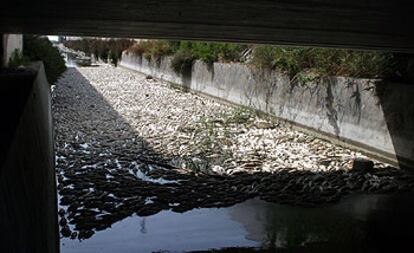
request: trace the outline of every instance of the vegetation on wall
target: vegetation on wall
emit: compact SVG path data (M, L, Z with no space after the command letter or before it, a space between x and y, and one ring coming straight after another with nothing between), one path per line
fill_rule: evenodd
M144 57L148 60L159 60L161 56L173 55L171 66L176 72L181 73L190 68L194 60L198 59L208 64L211 64L215 62L238 62L241 60L243 52L248 49L247 45L228 43L197 42L187 41L147 40L146 40L135 44L128 49L127 52Z
M160 40L144 40L146 41L141 41L128 48L127 52L140 56L144 57L148 60L154 59L152 60L157 61L163 56L170 55L173 53L173 49L169 42L168 41Z
M23 54L19 49L15 49L12 53L8 63L8 67L11 68L18 68L19 66L26 65L29 61L29 59L25 56Z
M187 73L192 70L191 69L192 66L195 59L195 58L192 53L189 49L180 49L175 53L173 59L172 57L171 65L172 69L177 73Z
M100 39L85 38L78 40L69 40L64 43L65 46L74 50L80 51L84 52L87 56L94 56L96 60L101 60L105 62L109 62L108 61L116 66L121 57L123 51L130 47L134 44L134 40L126 39Z
M161 56L169 55L173 55L179 52L181 56L185 52L190 52L194 59L199 59L207 63L211 63L219 61L222 62L232 62L239 61L241 57L241 53L249 46L240 44L228 43L195 42L187 41L177 41L155 40L146 40L138 43L129 48L128 52L136 55L143 56L149 60L152 59L158 60Z
M362 51L341 49L294 47L281 47L266 45L255 46L252 55L251 63L262 69L276 69L287 73L291 78L295 77L298 73L309 72L321 76L342 76L368 78L391 78L403 75L402 71L405 60L404 58L396 54L388 52L368 51Z
M58 49L54 47L52 43L47 39L49 38L33 35L24 35L23 40L23 54L25 55L16 56L13 64L19 64L19 61L25 62L32 61L43 61L47 78L49 83L52 84L56 82L59 77L66 69L65 62L63 58ZM16 54L20 54L17 51Z
M286 73L292 79L301 76L312 74L312 76L343 76L361 78L406 79L409 74L407 67L409 57L405 55L388 52L370 51L363 51L344 49L297 47L284 47L272 45L253 45L230 43L199 42L187 41L146 40L135 44L131 47L127 49L127 52L150 59L159 60L161 56L172 55L172 59L171 66L176 72L181 73L186 69L191 68L193 61L198 59L208 64L216 62L242 62L251 65L260 69L277 70Z
M208 64L211 64L215 62L238 62L241 60L242 54L249 46L243 44L227 43L198 42L180 41L178 49L181 50L185 49L190 50L195 59L199 59Z

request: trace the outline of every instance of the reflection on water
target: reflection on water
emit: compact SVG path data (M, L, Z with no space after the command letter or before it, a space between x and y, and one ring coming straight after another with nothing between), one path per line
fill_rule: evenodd
M246 239L246 232L242 225L235 221L231 220L227 209L199 209L182 214L174 213L170 211L164 211L152 216L144 218L136 217L131 217L117 223L109 230L97 233L90 239L82 242L69 240L66 239L62 240L62 252L149 252L163 250L168 250L172 252L226 247L231 245L250 246L259 246L258 242L253 241Z
M180 214L169 211L164 211L150 217L144 218L134 216L117 223L109 230L99 232L92 238L82 242L62 239L62 252L152 252L156 251L179 252L215 249L233 247L251 247L273 249L278 252L303 252L304 248L308 252L380 252L395 251L408 245L414 236L411 231L414 224L414 208L413 195L386 196L382 195L361 195L349 198L338 204L314 208L305 208L274 204L255 199L247 201L229 208L213 209L199 209Z

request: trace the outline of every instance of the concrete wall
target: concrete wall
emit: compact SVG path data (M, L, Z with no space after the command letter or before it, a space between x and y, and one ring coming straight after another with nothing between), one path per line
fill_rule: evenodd
M0 73L0 108L2 120L0 126L0 248L0 252L30 253L34 252L45 253L54 253L59 252L59 236L57 222L57 202L52 131L50 88L46 79L43 64L39 62L31 65L29 69L22 71L6 72Z
M124 52L120 65L184 87L190 90L218 98L239 105L245 106L265 112L294 124L330 140L365 152L402 167L413 167L414 153L414 104L412 100L414 96L414 85L395 83L383 83L378 80L332 77L305 83L290 82L287 76L275 71L260 71L252 67L242 64L234 64L214 63L211 67L198 60L193 66L191 72L183 76L175 73L170 67L171 58L167 57L163 58L158 62L150 62L142 57L130 55Z
M304 1L248 0L210 0L206 1L136 0L108 1L96 0L82 1L66 0L52 1L48 0L26 1L10 1L0 9L0 31L33 34L66 34L74 36L84 36L167 39L177 40L182 39L278 44L283 45L316 46L381 50L390 50L399 52L414 53L414 37L411 23L414 4L408 0L346 0L308 0Z
M1 65L3 66L7 66L10 59L13 53L16 49L22 52L23 48L23 35L19 34L4 34L2 40L3 45L2 50L3 50L2 57L2 61Z

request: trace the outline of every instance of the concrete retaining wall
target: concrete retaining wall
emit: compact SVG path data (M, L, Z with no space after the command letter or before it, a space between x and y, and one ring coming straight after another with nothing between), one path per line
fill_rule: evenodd
M22 52L23 48L23 35L19 34L6 34L2 35L2 51L3 49L2 56L2 61L0 65L5 66L7 66L13 53L16 49L20 52Z
M329 139L376 156L401 167L414 167L414 104L412 100L414 96L414 85L395 83L385 83L378 80L331 77L304 83L291 82L287 76L275 71L260 71L252 67L242 64L234 64L214 63L211 67L200 61L194 64L190 73L183 76L175 73L170 67L171 58L165 57L157 62L150 62L142 57L130 55L124 52L120 65L184 87L196 92L200 92L235 104L245 106L268 113L281 119L286 120Z
M42 62L37 62L24 71L6 72L0 73L0 108L2 120L0 126L0 229L0 252L17 253L31 252L48 253L59 253L59 235L57 223L57 202L52 129L50 87L47 82Z

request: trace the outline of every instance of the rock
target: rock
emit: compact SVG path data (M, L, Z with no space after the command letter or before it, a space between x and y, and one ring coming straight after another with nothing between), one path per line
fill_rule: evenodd
M374 165L373 161L361 158L357 158L353 160L352 171L363 172L369 172L373 170L374 166Z
M70 239L75 240L77 238L78 234L77 232L72 232L70 236Z
M78 235L78 239L81 240L88 239L93 236L94 232L95 231L89 230L83 230L79 231Z
M398 190L398 186L396 184L392 183L391 183L387 185L382 188L382 190L385 192L389 192L387 193L395 191L397 188Z
M153 215L161 211L162 209L153 205L147 205L143 207L138 211L136 212L138 216L143 216L141 217L149 216Z
M261 129L270 129L274 128L274 124L270 122L267 122L264 121L260 122L256 122L255 124L256 128Z
M70 237L71 235L71 231L68 225L66 225L62 227L61 230L61 235L64 237Z
M59 222L59 224L61 227L65 227L63 226L67 225L67 220L63 217L62 217Z
M60 216L64 216L65 214L65 210L63 208L59 208L58 215Z
M150 75L146 75L145 79L149 80L154 78Z

